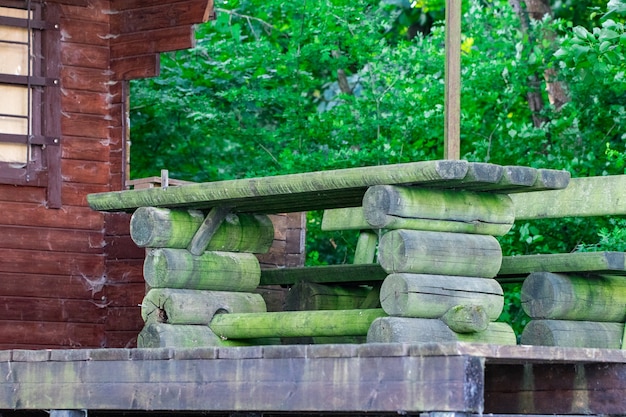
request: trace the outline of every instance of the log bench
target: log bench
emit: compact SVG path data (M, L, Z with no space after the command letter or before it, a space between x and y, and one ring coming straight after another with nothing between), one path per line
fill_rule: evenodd
M501 248L493 236L507 233L516 217L509 194L564 189L570 181L569 172L446 160L318 172L94 194L88 196L89 205L96 210L134 212L131 228L133 238L147 248L144 275L150 289L142 305L142 312L146 325L139 338L139 345L145 347L179 347L276 343L280 336L368 336L368 340L376 342L418 342L465 341L502 344L516 343L509 325L493 322L502 308L503 293L495 279L502 260ZM265 214L326 209L364 207L366 198L378 209L369 213L374 228L386 230L379 245L382 272L375 273L384 280L380 298L386 297L383 308L351 308L333 311L302 311L265 313L263 301L251 293L261 283L295 284L272 280L273 271L261 271L253 253L264 251L269 234ZM302 269L317 279L329 271L360 278L362 283L372 281L372 275L359 273L360 268L378 268L373 264ZM421 310L412 307L424 304Z
M499 283L524 282L522 289L522 301L524 309L533 320L525 330L521 338L523 344L575 347L622 348L626 310L626 253L601 251L515 256L504 256L496 278ZM626 214L626 176L573 178L566 189L510 195L515 207L517 221L549 218L576 217L617 216ZM376 285L388 277L381 264L361 264L357 265L335 265L322 267L290 268L263 271L261 282L265 284L293 285L302 282L314 282L328 285L347 284ZM371 222L366 219L361 208L326 210L322 224L323 230L372 230Z

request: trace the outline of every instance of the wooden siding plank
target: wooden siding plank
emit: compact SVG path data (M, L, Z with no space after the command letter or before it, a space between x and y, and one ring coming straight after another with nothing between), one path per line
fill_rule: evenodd
M61 97L61 104L64 111L72 113L79 113L105 116L110 115L110 108L112 97L107 93L100 93L85 91L67 89L63 89Z
M111 22L111 33L116 34L121 34L133 32L138 32L169 27L191 25L207 21L212 8L207 0L186 0L173 3L171 2L147 5L136 9L128 9L119 12Z
M142 302L146 293L146 286L145 282L127 283L121 285L113 283L107 279L106 284L99 295L101 297L105 297L110 308L117 308L128 307L140 311L140 305Z
M66 136L63 138L62 155L63 159L73 159L89 161L93 161L108 162L110 158L110 153L109 141L106 139L97 139L82 137Z
M97 45L99 46L108 47L109 43L109 25L105 22L90 21L89 26L89 30L85 30L85 22L80 20L72 19L62 18L60 22L60 26L62 41L71 44Z
M108 68L109 58L109 48L90 45L74 44L62 43L61 48L61 62L63 65L76 66L106 70Z
M62 6L62 16L71 20L78 20L87 22L90 24L94 22L108 23L110 19L110 15L107 13L103 13L103 11L108 10L108 1L104 0L89 0L90 6L92 7L74 7L74 5L66 5ZM87 1L85 0L76 0L79 1Z
M158 54L149 54L147 55L137 56L126 59L111 60L111 68L116 75L116 79L127 80L142 78L157 77L159 73L160 58Z
M105 192L111 189L108 185L104 185L84 184L64 182L62 186L62 200L64 205L69 206L87 207L88 205L86 197L89 194L96 192Z
M96 161L75 160L63 159L61 165L61 169L63 181L88 184L93 184L108 185L110 178L109 163Z
M133 259L143 259L145 256L145 249L136 247L130 236L105 236L106 248L106 253L109 258L118 260Z
M39 345L48 346L52 345L57 347L61 346L78 348L95 347L104 346L104 325L99 324L45 322L32 322L24 321L0 320L0 335L2 335L2 340L11 342L13 346L25 345L33 348Z
M111 236L130 236L130 225L131 215L124 213L109 213L105 215L105 223L106 235Z
M0 184L0 201L28 203L45 204L46 198L46 192L45 188L33 187L19 187L14 185Z
M186 49L193 47L195 42L194 29L188 26L175 27L120 35L111 43L111 59L117 59L134 56Z
M89 323L104 323L107 317L106 308L106 303L89 300L39 298L11 297L1 296L0 303L2 307L2 320L56 322Z
M38 273L56 275L62 275L83 274L91 279L97 279L103 275L104 271L104 257L96 254L86 254L37 251L13 249L3 250L3 259L0 265L0 272L27 273Z
M116 331L134 331L136 336L145 324L141 316L141 315L139 306L136 305L131 307L126 306L122 307L109 307L107 310L107 320L105 324L105 328L107 332Z
M141 283L145 285L145 281L143 277L143 267L144 259L137 259L135 260L124 260L120 261L116 260L107 260L106 269L107 282L112 285L134 283Z
M66 252L85 253L102 253L106 243L101 231L76 230L14 226L0 225L0 248L33 250Z
M102 213L95 212L87 207L80 207L66 206L59 210L49 210L45 206L37 204L26 204L22 202L0 202L0 210L3 214L0 218L0 225L14 225L40 227L47 227L65 229L90 230L102 230L104 220Z
M96 68L84 68L76 66L63 66L61 69L61 86L66 89L71 89L85 91L90 91L102 93L106 93L109 91L111 80L111 75L108 69L104 70Z
M253 357L244 361L229 359L197 360L124 360L61 362L12 362L10 377L0 382L0 407L6 409L83 409L248 411L253 410L273 411L360 412L392 411L415 412L428 410L482 412L483 364L480 358L431 356L427 357L370 357L366 359L355 357L282 357L283 349L268 350L267 355L275 351L273 358ZM223 351L236 353L257 352L256 348L246 351ZM13 392L3 391L10 386ZM54 383L40 383L48 379Z
M106 340L106 344L108 348L133 348L137 346L137 338L138 332L133 330L131 331L106 331L105 336Z
M0 296L44 297L88 300L101 298L106 279L102 277L91 279L81 275L48 275L44 273L29 274L21 273L0 273Z
M73 136L79 136L97 139L105 139L109 137L110 122L104 116L86 115L78 113L65 113L61 120L62 135Z

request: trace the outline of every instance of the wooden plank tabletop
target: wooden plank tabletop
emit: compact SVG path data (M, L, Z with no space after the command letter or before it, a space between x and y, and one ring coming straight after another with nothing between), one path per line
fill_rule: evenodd
M93 194L88 196L89 205L95 210L106 211L133 211L139 207L180 207L200 209L209 209L216 206L228 206L235 212L278 213L356 206L361 204L362 198L368 187L376 185L415 185L448 189L463 188L478 190L484 189L505 193L564 188L569 184L570 174L565 171L535 169L524 167L505 167L493 164L459 161L441 160L325 171L184 185L174 187L133 190Z

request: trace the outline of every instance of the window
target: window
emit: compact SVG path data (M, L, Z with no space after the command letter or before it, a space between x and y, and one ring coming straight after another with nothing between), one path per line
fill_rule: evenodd
M24 1L0 0L0 76L0 183L48 187L48 204L51 208L60 206L60 106L58 67L54 61L58 62L59 34L58 27L48 19L44 20L44 5L40 2L28 0Z

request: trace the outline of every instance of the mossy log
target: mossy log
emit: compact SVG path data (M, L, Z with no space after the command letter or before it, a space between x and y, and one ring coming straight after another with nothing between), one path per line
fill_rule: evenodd
M326 231L363 230L367 230L372 229L371 225L366 221L364 214L363 208L360 204L358 207L353 207L330 209L324 211L321 226L321 230Z
M334 310L260 313L216 314L209 326L218 336L228 339L239 339L283 337L361 336L366 335L371 324L376 318L386 316L382 309L361 309L357 310Z
M425 318L440 318L452 308L459 305L477 305L482 306L491 321L495 321L501 314L504 303L503 291L499 283L493 279L452 276L398 273L389 275L383 282L381 289L381 306L388 315L393 316Z
M143 299L141 312L143 320L147 323L154 322L173 324L201 324L208 325L216 313L254 313L267 311L264 299L261 295L252 293L217 291L206 291L164 288L166 289L151 289Z
M136 210L131 219L130 226L130 232L133 240L139 247L184 249L188 247L192 239L206 218L202 212L195 210L178 210L150 207L141 207ZM225 218L209 242L207 250L214 251L266 253L272 245L274 234L273 224L267 215L236 214L230 213Z
M354 256L353 264L370 264L375 262L375 258L378 240L378 234L372 231L361 231L358 238Z
M392 230L382 236L379 245L379 261L384 270L388 273L406 272L411 273L494 278L501 267L502 253L498 240L491 236L438 232L406 230Z
M504 345L516 345L516 337L512 328L507 323L491 322L484 332L458 333L452 330L442 321L438 319L430 319L395 317L384 317L374 320L367 335L367 343L401 343L462 342L467 342Z
M580 321L552 320L531 320L525 327L521 336L521 344L528 345L554 346L565 347L588 348L619 349L621 348L624 325L623 323Z
M384 185L371 187L365 194L363 200L363 209L366 220L375 229L402 229L423 230L439 232L467 233L499 236L508 233L514 222L514 208L510 196L502 194L476 193L469 191L453 191Z
M458 305L449 309L440 319L452 330L457 333L471 333L484 331L489 327L490 320L484 307L479 305Z
M175 325L159 323L147 323L137 337L137 346L140 348L192 348L214 346L238 346L247 345L247 343L236 341L224 340L215 335L207 325Z
M522 285L521 294L521 300L524 311L532 318L592 321L597 322L626 322L626 277L620 276L579 276L541 272L536 272L529 275Z
M526 277L529 273L536 272L550 272L561 273L574 272L613 275L626 275L626 254L623 252L615 252L605 251L603 252L582 252L551 254L546 254L511 256L503 257L501 268L497 276L504 278L509 277Z
M152 288L168 288L222 291L251 292L258 286L260 279L260 265L254 254L246 253L219 252L215 251L206 252L199 256L192 255L186 249L149 249L144 264L144 277L148 285Z
M293 286L286 295L285 304L285 310L291 311L308 310L345 310L359 308L370 292L371 288L363 286L353 286L323 285L314 283L300 282Z

